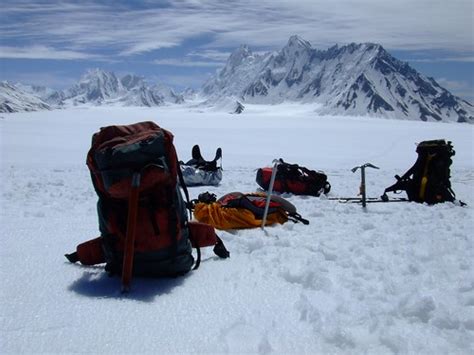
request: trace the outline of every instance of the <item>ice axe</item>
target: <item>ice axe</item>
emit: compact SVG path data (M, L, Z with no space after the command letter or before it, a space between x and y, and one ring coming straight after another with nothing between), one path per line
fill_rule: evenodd
M360 166L357 166L351 169L351 170L354 174L360 167L361 171L361 178L360 193L362 196L362 207L365 208L366 206L366 193L365 174L365 168L369 167L371 168L378 169L380 168L370 163L367 163Z

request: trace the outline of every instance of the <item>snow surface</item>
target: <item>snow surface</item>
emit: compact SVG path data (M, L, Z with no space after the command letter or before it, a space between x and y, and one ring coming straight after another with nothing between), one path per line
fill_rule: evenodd
M354 117L317 117L311 105L247 106L242 115L178 106L154 108L125 108L97 107L1 115L1 204L0 273L0 353L346 353L386 354L390 353L461 354L474 353L474 286L473 269L474 191L473 126L464 124L430 123ZM109 278L100 266L86 267L68 263L62 254L73 251L76 245L98 235L95 194L85 162L92 135L103 125L132 123L150 119L173 132L180 160L190 159L192 145L200 143L204 157L211 157L219 145L223 150L224 177L219 187L189 188L193 199L202 191L211 191L220 196L231 191L256 191L255 170L278 158L325 171L333 188L329 196L356 196L360 177L349 169L369 161L382 169L367 171L368 195L377 196L394 181L393 175L404 173L416 160L415 143L422 140L442 138L452 140L456 153L452 167L452 185L458 197L469 205L463 208L450 203L433 206L413 203L370 204L365 212L356 204L344 204L322 198L285 195L311 225L288 223L267 228L219 233L231 253L231 259L221 260L205 249L200 269L178 279L133 279L133 292L123 296L119 291L119 278Z

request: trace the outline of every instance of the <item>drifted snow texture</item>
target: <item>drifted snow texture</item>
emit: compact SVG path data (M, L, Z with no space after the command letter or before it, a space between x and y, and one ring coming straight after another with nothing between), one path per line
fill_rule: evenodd
M310 112L292 107L270 114L256 110L250 106L242 116L213 113L203 114L184 109L97 109L10 115L0 121L2 162L0 265L2 283L1 288L0 349L2 353L59 353L83 352L106 353L338 353L472 353L474 331L473 230L474 178L471 127L461 125L338 118L310 117ZM113 123L131 123L149 118L173 132L180 159L188 160L193 144L200 143L204 157L213 155L218 145L224 149L224 176L220 187L190 188L191 198L206 190L220 196L231 191L256 191L255 169L278 157L326 172L333 187L330 196L355 196L360 176L349 171L353 166L370 161L382 170L367 170L368 194L376 197L415 161L414 143L423 139L450 138L457 152L452 169L454 191L470 206L463 208L448 203L434 206L410 203L370 204L365 212L357 204L344 204L320 198L285 195L310 222L309 226L291 223L260 229L218 233L232 254L230 259L220 260L209 250L203 250L203 261L199 270L177 279L133 279L133 292L124 296L119 291L119 279L108 277L101 266L89 267L69 264L63 256L78 244L97 235L96 199L84 161L92 134L101 126Z

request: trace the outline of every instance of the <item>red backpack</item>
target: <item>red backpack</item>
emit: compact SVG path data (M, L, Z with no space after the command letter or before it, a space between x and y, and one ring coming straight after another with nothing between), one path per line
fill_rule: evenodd
M318 196L322 193L326 194L330 191L331 186L327 179L327 177L323 172L311 170L305 167L300 166L296 164L289 164L280 159L280 161L277 165L277 171L273 187L273 191L282 193L286 192L295 194L296 195L305 195ZM265 167L257 170L256 181L259 186L265 190L268 190L273 168L269 167Z
M198 258L195 268L199 265L200 252L199 247L214 245L216 254L227 258L229 254L211 226L188 222L187 209L179 188L178 179L180 171L171 133L152 122L142 122L126 126L111 126L103 128L92 137L92 145L87 156L87 165L90 170L93 184L98 197L98 210L100 237L79 245L75 253L65 255L72 262L79 261L86 266L106 262L105 270L112 274L122 275L123 291L128 291L132 275L157 277L162 276L176 276L186 274L193 266L192 246L198 248ZM186 194L185 185L181 184Z

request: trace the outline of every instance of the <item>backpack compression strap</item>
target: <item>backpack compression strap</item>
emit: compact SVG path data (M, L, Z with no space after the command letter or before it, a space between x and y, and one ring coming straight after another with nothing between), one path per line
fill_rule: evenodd
M186 207L188 210L190 215L190 219L192 219L192 209L189 194L182 172L180 168L178 168L177 171L179 182L180 185L185 195L186 201Z

